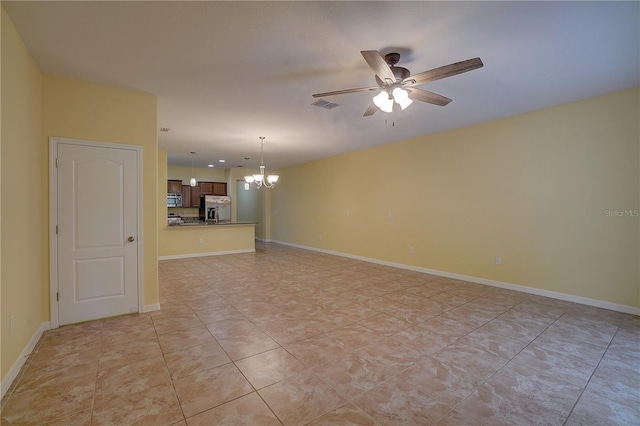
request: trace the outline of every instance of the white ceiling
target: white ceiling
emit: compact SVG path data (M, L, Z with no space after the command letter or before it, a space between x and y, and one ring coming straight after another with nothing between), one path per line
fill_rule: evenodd
M197 167L225 159L227 167L243 166L254 168L259 164L260 136L265 136L265 160L267 171L351 151L500 118L640 85L640 2L237 2L177 1L108 2L1 1L42 72L150 93L159 98L159 127L171 128L170 133L159 133L159 146L169 152L169 163L191 165L190 151L196 151ZM363 49L402 53L399 65L408 68L412 74L470 58L481 57L484 68L419 86L453 99L445 108L417 102L404 111L361 117L371 102L372 93L359 93L324 98L340 105L330 111L313 106L312 93L375 85L373 73L359 53Z

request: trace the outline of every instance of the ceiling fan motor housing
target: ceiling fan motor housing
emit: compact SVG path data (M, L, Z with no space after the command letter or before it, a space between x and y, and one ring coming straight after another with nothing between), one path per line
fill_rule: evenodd
M389 86L397 82L400 82L410 76L410 72L408 69L401 67L389 66L397 80L391 83L381 80L376 74L375 78L378 85L382 87Z
M400 82L410 76L410 73L408 69L401 67L396 67L395 64L400 60L400 54L393 52L385 55L384 60L388 64L396 79L394 82L390 82L382 81L376 74L375 79L379 86L384 87L389 86L396 83L396 82Z

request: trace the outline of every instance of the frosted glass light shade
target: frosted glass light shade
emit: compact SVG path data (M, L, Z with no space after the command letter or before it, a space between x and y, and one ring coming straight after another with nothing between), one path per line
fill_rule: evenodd
M195 177L192 177L190 180L190 185L191 187L195 187L197 183Z
M253 176L251 174L250 176L246 176L244 177L245 181L249 184L254 182L255 180Z
M267 176L267 181L270 183L276 183L278 181L279 177L278 175L271 175Z
M395 101L395 102L399 104L402 110L406 109L409 105L411 105L413 101L409 98L408 93L407 91L398 87L393 90L393 97Z
M382 109L387 99L389 99L388 93L384 91L383 91L376 95L373 99L374 104L379 108Z

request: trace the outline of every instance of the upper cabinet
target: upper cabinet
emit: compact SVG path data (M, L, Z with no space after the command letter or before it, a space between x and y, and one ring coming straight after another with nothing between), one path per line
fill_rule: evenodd
M182 185L182 207L199 207L200 197L200 186L191 187L190 185Z
M182 181L180 180L168 180L167 187L167 193L170 194L180 194L183 192L182 187Z
M199 182L200 191L200 195L210 195L227 196L227 182Z

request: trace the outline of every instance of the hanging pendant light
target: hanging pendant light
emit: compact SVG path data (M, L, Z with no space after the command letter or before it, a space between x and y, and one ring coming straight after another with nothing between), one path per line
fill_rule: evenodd
M196 153L196 152L191 151L192 157L192 176L190 180L190 185L191 187L195 187L197 183L194 173L194 157Z
M263 158L264 144L263 146L265 137L262 136L258 138L261 140L261 158L260 173L258 174L249 175L244 177L246 184L253 184L258 189L262 187L273 188L280 177L277 175L265 175L265 168ZM245 185L245 189L247 189L247 185Z

